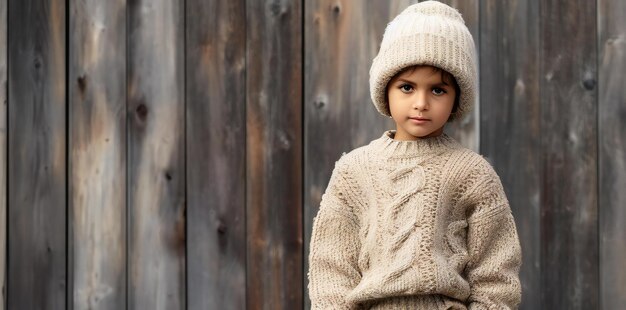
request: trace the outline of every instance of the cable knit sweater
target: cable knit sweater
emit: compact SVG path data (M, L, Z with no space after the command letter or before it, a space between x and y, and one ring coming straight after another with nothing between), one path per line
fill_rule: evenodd
M500 180L490 164L481 156L463 147L446 134L416 141L400 141L392 139L396 131L390 130L369 144L344 155L337 161L313 224L309 258L308 287L313 309L516 309L521 299L521 288L518 274L521 263L521 250L514 220Z

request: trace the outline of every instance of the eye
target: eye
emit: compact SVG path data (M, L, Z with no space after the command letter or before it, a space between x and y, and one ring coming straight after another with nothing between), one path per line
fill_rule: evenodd
M400 86L400 90L405 93L410 93L413 89L414 88L410 85L408 84L404 84Z
M434 88L433 89L433 94L437 95L438 96L445 94L446 92L445 90L441 88L436 87Z

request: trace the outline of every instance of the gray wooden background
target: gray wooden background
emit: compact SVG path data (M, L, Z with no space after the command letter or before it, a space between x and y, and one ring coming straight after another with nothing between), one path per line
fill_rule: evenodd
M388 21L413 1L319 0L228 1L208 0L0 0L0 197L0 276L4 309L308 309L306 270L311 225L334 164L341 154L375 139L394 124L377 113L369 100L368 71ZM480 58L480 101L474 115L446 130L467 146L486 156L502 178L518 227L523 248L523 309L622 309L626 301L626 4L621 0L547 0L543 1L449 0L462 13L476 41Z

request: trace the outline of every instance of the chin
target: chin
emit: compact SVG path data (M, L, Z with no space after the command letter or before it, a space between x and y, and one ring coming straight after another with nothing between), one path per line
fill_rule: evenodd
M420 131L422 132L409 132L409 134L416 138L424 138L434 133L433 132L433 131L426 132Z

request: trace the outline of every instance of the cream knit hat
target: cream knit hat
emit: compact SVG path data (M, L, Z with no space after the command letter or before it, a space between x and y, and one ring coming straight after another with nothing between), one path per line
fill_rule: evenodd
M474 41L461 15L456 9L436 1L425 1L410 6L398 15L386 27L378 55L374 58L370 71L370 91L373 102L379 112L386 116L391 116L385 95L387 84L393 76L407 67L420 64L433 66L445 70L454 76L461 91L458 110L450 119L460 119L472 108L477 92L477 60Z

